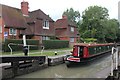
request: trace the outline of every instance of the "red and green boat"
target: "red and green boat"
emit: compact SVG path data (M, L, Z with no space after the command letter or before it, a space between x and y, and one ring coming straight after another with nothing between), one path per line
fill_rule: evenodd
M111 48L115 45L112 43L98 44L95 43L93 44L79 43L77 45L76 43L73 47L73 51L71 52L72 54L67 56L66 59L65 64L66 62L66 64L68 68L71 64L72 66L72 63L79 63L84 62L84 63L95 59L104 54L111 53L109 52L113 49Z

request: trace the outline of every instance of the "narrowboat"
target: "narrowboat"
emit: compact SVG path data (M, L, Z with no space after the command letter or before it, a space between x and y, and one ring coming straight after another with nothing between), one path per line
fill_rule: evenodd
M80 43L76 44L73 46L73 51L71 53L73 54L66 56L65 64L66 62L67 67L71 67L69 66L73 63L79 63L84 62L84 63L95 59L99 57L101 55L108 53L113 49L111 48L115 45L113 43L99 44L94 43L94 44Z

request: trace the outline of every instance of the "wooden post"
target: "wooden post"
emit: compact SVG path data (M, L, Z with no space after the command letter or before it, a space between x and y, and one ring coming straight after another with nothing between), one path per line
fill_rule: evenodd
M15 62L11 62L12 67L13 77L14 77L18 74L19 62L17 61Z

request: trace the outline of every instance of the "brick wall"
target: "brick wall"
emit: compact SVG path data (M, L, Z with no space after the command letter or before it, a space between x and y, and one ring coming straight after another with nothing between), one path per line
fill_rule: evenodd
M71 40L67 37L61 37L58 39L63 40L69 40L67 41Z
M3 42L4 38L4 23L1 17L0 19L0 26L2 26L2 33L0 33L0 40L2 40Z

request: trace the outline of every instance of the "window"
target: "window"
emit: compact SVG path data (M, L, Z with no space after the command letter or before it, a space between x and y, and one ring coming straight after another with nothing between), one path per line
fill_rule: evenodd
M12 28L10 28L9 31L9 35L16 35L17 34L17 30Z
M42 36L42 40L49 40L51 39L47 36Z
M71 32L74 32L74 27L71 27Z
M49 21L48 20L44 20L43 27L43 29L49 29Z
M2 26L0 26L0 33L2 33Z
M70 42L74 42L74 38L70 38Z

